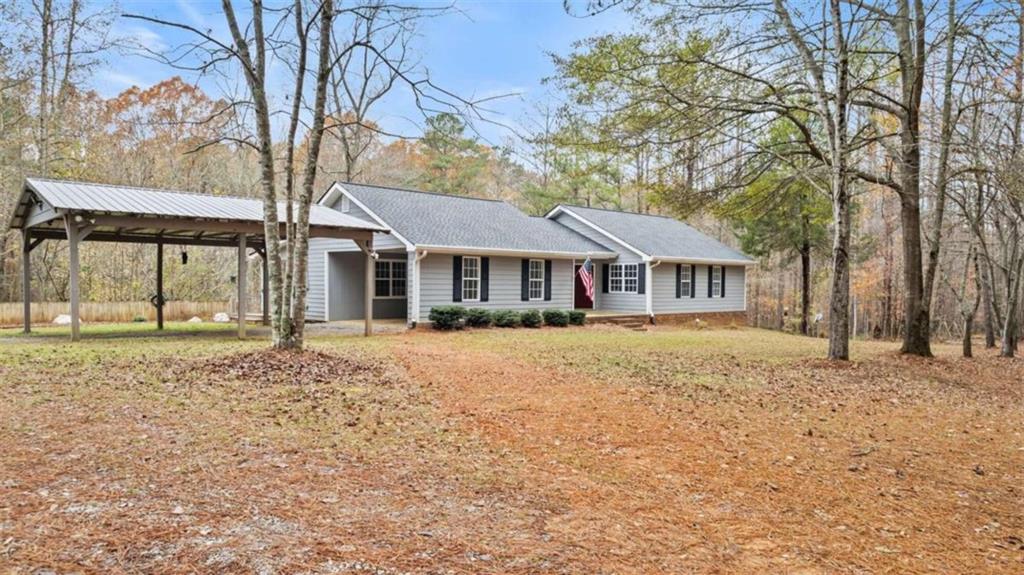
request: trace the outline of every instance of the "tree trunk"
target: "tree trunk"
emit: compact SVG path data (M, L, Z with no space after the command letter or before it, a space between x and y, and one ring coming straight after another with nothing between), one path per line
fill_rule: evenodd
M1018 247L1015 243L1013 251L1014 257L1012 267L1008 269L1006 302L1007 306L1005 312L1002 341L1000 356L1008 358L1015 357L1018 335L1018 312L1021 274L1024 270L1024 256L1019 255Z
M850 282L849 251L852 225L851 221L847 159L847 123L849 63L846 42L843 32L842 12L839 0L830 0L830 8L834 41L833 50L836 61L836 73L834 93L834 106L830 120L832 124L832 195L834 230L832 262L833 270L830 304L829 339L828 358L834 360L849 360L849 316Z
M979 278L984 316L984 325L985 349L992 349L996 347L996 321L994 315L992 299L992 290L986 276L979 271L980 280Z
M948 186L947 175L953 128L952 115L955 45L957 35L956 14L956 0L949 0L947 10L947 34L943 81L943 99L940 116L940 131L939 154L936 169L935 181L936 193L934 212L923 291L923 307L930 312L936 278L940 262L941 243Z
M255 60L250 52L247 36L240 29L230 0L222 0L222 5L253 101L259 148L260 166L265 242L269 263L272 310L272 343L276 348L282 344L283 323L287 320L287 300L282 279L282 263L278 227L278 211L275 180L275 169L269 107L265 86L266 77L265 54L266 44L263 28L262 0L252 0L254 45L256 54Z
M320 37L319 56L313 113L301 194L299 198L299 210L294 253L295 253L293 274L294 290L291 300L293 322L290 341L286 345L296 348L303 348L306 299L308 289L307 276L309 234L309 218L325 121L326 92L330 71L330 41L334 9L332 0L324 0L320 13Z
M778 270L776 286L776 329L781 331L785 329L785 275L782 271L780 261L780 269Z
M307 34L303 20L302 0L297 0L294 4L294 14L298 52L298 59L295 70L295 85L286 144L286 155L284 168L285 176L286 234L286 260L282 266L284 274L283 291L290 305L279 311L282 315L279 347L285 348L294 346L294 333L297 328L293 316L294 310L290 304L294 292L297 226L295 220L295 141L301 108L306 71L307 49Z
M801 263L801 315L800 330L803 335L808 335L809 331L809 318L811 298L811 259L810 255L811 247L809 240L805 237L804 242L800 249Z
M900 178L901 220L903 231L904 272L904 332L902 353L930 357L930 312L925 302L921 237L920 188L921 165L920 148L920 109L924 79L925 49L925 19L923 1L914 0L914 14L910 13L909 0L901 0L894 25L899 43L899 52L903 114L900 130L901 147L899 160Z
M962 356L965 358L970 358L973 356L972 351L972 336L974 319L974 315L972 314L964 317L964 331L962 343Z
M38 135L39 172L45 176L49 175L48 170L49 148L49 121L48 106L50 98L49 91L49 71L53 40L52 35L53 31L52 24L52 0L42 0L41 17L42 32L41 37L40 68Z

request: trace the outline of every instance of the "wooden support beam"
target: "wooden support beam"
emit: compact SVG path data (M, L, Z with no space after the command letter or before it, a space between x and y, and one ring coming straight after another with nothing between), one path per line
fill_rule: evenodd
M268 257L265 249L260 249L259 251L262 261L262 323L265 327L270 325L270 293L269 278Z
M157 330L164 330L164 313L163 268L164 254L163 243L158 241L157 246L156 277L156 310Z
M247 288L246 284L247 274L247 238L245 233L238 235L238 274L237 278L238 296L237 302L238 325L238 337L243 339L246 335L246 302Z
M31 251L34 246L32 243L31 234L28 228L22 229L22 279L23 301L23 332L27 334L31 332L31 281L30 258Z
M184 232L200 232L244 233L262 237L265 231L263 222L211 220L169 217L114 216L108 215L76 215L83 222L91 226L102 227L151 229L177 233ZM365 240L372 237L373 232L363 230L317 226L310 225L310 238L319 237L342 239ZM280 226L280 233L284 236L286 224L282 222Z
M375 269L376 255L372 249L372 238L358 243L366 255L365 262L364 313L364 336L371 336L373 332L373 305L375 285Z
M80 278L78 224L70 217L66 215L65 219L66 233L69 244L70 305L71 327L71 341L75 342L80 340Z

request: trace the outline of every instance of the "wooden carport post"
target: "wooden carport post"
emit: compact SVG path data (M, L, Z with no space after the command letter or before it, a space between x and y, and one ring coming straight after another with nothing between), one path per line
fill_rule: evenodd
M79 231L78 224L74 222L72 216L65 216L65 223L66 233L69 244L69 269L70 293L71 341L75 342L80 340L80 290L79 273L80 269L79 262Z
M268 256L265 245L260 252L262 260L262 323L265 327L270 325L270 292L269 279Z
M373 305L375 282L375 267L376 255L373 251L372 246L372 236L363 242L357 241L356 243L366 255L365 271L364 275L365 279L364 292L364 336L371 336L373 332Z
M163 257L164 251L162 241L157 241L157 248L156 277L156 312L157 330L164 330L164 317L163 308L164 304L163 289Z
M29 228L22 228L22 278L24 323L23 332L27 334L31 332L31 282L30 255L32 248Z
M237 279L238 295L237 311L238 315L238 337L243 339L246 335L246 312L247 288L246 284L247 274L247 257L246 234L243 233L238 236L238 275Z

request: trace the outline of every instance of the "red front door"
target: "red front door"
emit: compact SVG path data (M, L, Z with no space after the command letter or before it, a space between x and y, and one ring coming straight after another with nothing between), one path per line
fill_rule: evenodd
M581 264L574 265L574 283L575 287L574 292L574 309L593 309L593 301L587 296L585 287L580 277L579 272L582 266Z

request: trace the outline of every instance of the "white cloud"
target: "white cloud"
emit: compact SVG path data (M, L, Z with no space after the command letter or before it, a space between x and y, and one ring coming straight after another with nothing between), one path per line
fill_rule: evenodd
M194 4L185 0L177 0L176 5L181 12L190 22L194 26L202 30L209 28L208 18L203 15L196 7Z
M110 96L133 86L143 87L147 87L149 83L133 75L109 69L103 69L98 74L98 87L101 93L105 96Z
M158 53L167 50L168 46L160 34L144 26L138 25L133 25L129 26L124 26L118 31L120 35L136 47L152 52Z

